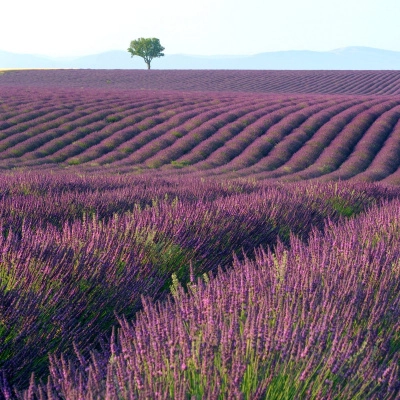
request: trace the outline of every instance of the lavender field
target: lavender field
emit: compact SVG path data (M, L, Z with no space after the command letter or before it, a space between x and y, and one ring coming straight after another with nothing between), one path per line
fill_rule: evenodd
M400 76L397 72L281 71L235 71L191 71L93 71L87 70L57 71L9 71L0 76L0 168L53 168L78 166L92 171L108 169L120 172L136 171L161 176L174 176L179 168L179 174L212 177L291 181L315 179L330 180L382 181L389 184L400 185Z
M150 71L142 70L92 70L32 70L6 71L0 78L0 86L5 87L15 86L25 88L29 87L44 88L104 88L108 90L141 90L190 91L207 92L211 91L261 93L281 93L370 95L400 95L400 72L396 70L368 71L363 70L355 71L333 71L325 70L315 71L247 70L154 70Z
M400 74L396 71L58 71L5 71L0 77L0 399L400 399Z

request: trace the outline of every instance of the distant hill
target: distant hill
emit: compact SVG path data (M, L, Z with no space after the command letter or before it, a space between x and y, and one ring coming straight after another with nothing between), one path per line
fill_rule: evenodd
M325 52L307 51L290 51L268 52L247 56L201 56L180 54L168 55L162 58L153 60L152 69L232 69L236 70L245 69L255 70L259 69L284 70L400 70L400 52L364 47L348 47ZM74 58L53 58L35 55L22 54L0 51L0 68L63 68L106 69L145 69L145 65L142 59L138 57L131 58L128 52L116 50L97 54Z
M294 93L356 95L400 95L400 70L354 70L350 71L332 70L228 70L214 69L210 70L198 69L156 69L152 70L142 69L23 69L21 70L0 71L0 92L3 87L38 88L56 88L65 89L78 88L116 90L135 90L201 92L235 92L258 93Z
M6 72L0 76L0 89L2 105L0 109L0 171L19 169L87 168L93 172L136 172L162 177L191 175L218 178L246 178L267 180L296 181L312 179L328 180L382 181L387 184L400 185L400 96L367 96L343 95L346 85L353 91L355 86L379 90L379 81L384 82L389 87L399 87L394 75L400 75L398 71L212 71L48 70ZM242 91L244 82L291 90L290 95L282 93L268 94L252 92L195 91L208 81L215 88L220 77L222 88L229 82L236 82ZM330 82L337 84L342 93L316 96L317 85L324 91ZM292 92L296 84L301 85L307 82L315 91L309 94ZM170 90L169 80L174 86L181 82L181 90ZM126 78L123 85L117 86L122 74ZM9 86L12 77L20 86ZM200 82L195 80L201 75L207 78ZM31 76L31 84L24 77Z

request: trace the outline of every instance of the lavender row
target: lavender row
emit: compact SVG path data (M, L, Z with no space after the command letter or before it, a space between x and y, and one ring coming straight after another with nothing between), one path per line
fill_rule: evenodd
M116 165L123 165L138 164L146 160L160 150L171 145L177 140L183 136L188 132L206 124L209 120L215 118L221 114L223 115L233 108L237 108L237 103L242 103L241 99L227 104L221 104L218 108L214 105L209 104L205 107L197 107L189 114L187 119L185 115L183 119L177 118L172 120L174 125L170 124L159 126L157 125L146 131L134 137L130 140L125 142L116 149L117 154L122 149L124 154L118 156Z
M274 140L280 140L276 138L268 138L268 134L270 130L275 130L276 136L283 135L301 120L308 111L304 111L307 106L324 107L329 100L322 98L316 98L308 101L296 102L294 105L291 101L287 106L282 104L280 108L258 117L256 121L250 124L246 124L241 131L237 132L233 140L228 142L230 145L228 149L224 146L212 153L206 158L195 165L195 169L212 169L211 174L215 174L218 170L218 166L227 166L233 164L232 168L240 169L255 162L265 153L268 152L268 147L274 146ZM209 139L217 140L220 135L224 134L225 130L230 128L230 124L222 128ZM204 158L204 151L199 150L198 147L202 148L207 144L207 140L202 142L191 151L196 155L199 151ZM187 156L182 156L176 161L184 163L188 162ZM240 157L237 154L241 152ZM246 119L248 114L243 118Z
M43 172L13 173L0 175L0 214L4 230L11 229L17 232L21 231L24 222L44 228L49 223L60 228L64 223L82 219L84 215L89 216L95 215L102 219L108 219L116 213L120 214L131 212L137 208L143 209L161 201L168 204L178 199L186 204L193 204L199 201L213 203L220 199L226 199L235 196L250 196L257 195L258 201L262 205L264 195L269 197L274 193L292 198L295 186L282 190L274 184L250 181L234 182L215 181L192 178L188 176L184 178L173 176L167 179L159 179L148 176L141 177L134 175L117 175L105 174L105 170L93 175L58 172ZM358 185L356 198L351 196L354 185L341 184L341 193L337 193L327 188L335 188L334 184L326 184L323 191L317 191L318 186L313 186L305 198L304 193L295 194L299 203L306 202L320 213L320 218L332 217L335 210L330 205L332 201L337 199L343 202L344 206L356 205L355 210L361 211L382 198L392 199L398 188L372 191L373 185Z
M74 112L67 118L63 117L48 123L41 124L19 135L11 135L7 141L11 143L7 147L15 145L17 143L22 142L19 150L17 145L9 149L11 153L16 151L22 154L38 149L39 154L42 150L43 144L45 149L52 145L51 141L54 137L59 138L52 141L59 142L58 146L63 145L63 147L70 142L82 137L82 132L78 137L74 137L74 128L80 132L85 131L85 136L91 131L89 125L94 123L94 132L107 126L116 119L117 120L126 116L129 123L136 114L142 112L146 108L149 116L157 106L157 103L153 102L145 107L138 104L131 105L131 112L124 113L120 111L117 117L110 116L110 104L107 109L104 105L93 108L86 108L78 113ZM56 128L46 132L47 127ZM68 149L63 149L63 152L69 153ZM4 157L11 156L5 152ZM159 106L163 106L162 102ZM121 110L121 106L117 107ZM134 108L138 108L137 112Z
M400 107L397 106L379 116L377 119L365 133L354 148L353 152L350 155L340 166L336 171L331 174L326 175L324 179L348 179L356 175L361 173L367 169L382 150L386 142L395 129L395 127L400 121ZM395 168L400 166L400 160L397 160L397 166L395 163ZM389 166L387 166L388 172L386 175L390 175ZM396 163L396 157L394 157L393 162Z
M323 166L319 170L315 165L321 158L322 154L327 151L336 138L350 125L356 129L357 123L357 119L361 114L366 113L373 107L382 104L378 99L366 101L359 104L355 104L332 118L317 131L288 161L285 165L272 172L266 174L265 176L277 177L281 176L288 175L288 179L294 180L313 176L315 175L307 173L311 170L316 174L321 174Z
M260 172L254 176L265 178L276 178L288 175L295 174L300 171L305 169L314 163L318 159L324 148L329 146L332 141L341 131L348 124L360 113L372 106L377 105L376 101L361 102L354 99L348 103L348 105L345 109L332 116L321 125L319 121L310 125L309 130L316 125L320 125L295 153L287 160L285 164L272 171Z
M200 102L196 102L196 107L194 111L193 102L181 102L179 106L175 104L168 107L163 107L161 113L157 112L149 113L147 118L137 119L134 124L130 124L122 126L113 125L113 133L98 143L98 145L92 146L79 155L79 162L87 162L93 160L99 164L114 162L124 157L125 154L129 154L127 149L135 146L131 146L133 137L137 141L141 140L144 144L147 138L153 137L153 140L157 138L159 133L173 126L180 125L188 119L195 116L200 110L207 109L211 109L212 107L207 100ZM153 136L149 133L153 133Z
M176 162L180 162L184 164L192 165L206 158L211 154L222 147L225 147L227 143L233 139L241 137L246 129L248 130L256 124L261 124L260 119L265 118L266 115L270 116L277 111L294 104L292 100L288 100L286 103L278 102L264 107L259 110L250 112L243 117L242 117L240 122L236 122L233 126L226 126L221 129L218 135L214 135L203 141L188 153L174 161ZM241 139L242 145L245 145L245 141Z
M115 132L130 126L134 123L137 123L149 116L155 114L156 105L145 102L139 102L135 101L133 104L125 105L118 104L117 108L115 104L112 109L110 103L107 106L111 112L115 108L119 111L107 114L104 119L101 114L100 118L106 121L100 121L104 124L98 128L91 136L96 136L95 141L101 140L102 135L109 135ZM21 146L25 153L21 159L38 158L45 160L49 152L45 150L52 145L51 141L54 137L54 131L43 133L34 137L28 141L24 141ZM59 138L67 143L72 135L70 130L71 126L63 125L57 127ZM85 135L84 139L78 142L77 145L83 148L88 145L89 135ZM75 115L75 124L85 129L89 126L81 120L76 121ZM168 109L169 104L165 102L161 104L159 102L156 107L164 107ZM85 112L87 115L93 113L86 108ZM62 132L64 127L66 127L66 131ZM41 130L45 127L40 126ZM68 154L68 149L65 150Z
M335 138L327 148L326 147L314 164L303 172L301 174L303 178L317 177L334 171L349 157L356 145L363 136L365 132L381 114L391 109L398 104L394 101L389 100L374 106L358 115L351 123L347 124L343 130Z
M160 304L142 296L143 309L131 323L124 316L119 319L120 328L112 333L109 345L88 357L75 346L76 357L52 356L50 360L50 374L46 383L38 384L32 379L26 392L14 390L16 398L69 399L115 398L134 399L239 398L250 399L279 398L332 399L336 398L395 399L399 393L399 350L398 334L400 327L399 225L400 201L396 200L381 207L371 209L364 215L340 225L327 223L324 233L314 231L306 244L292 236L290 250L279 244L273 251L259 249L254 260L236 260L229 271L218 273L216 277L206 274L202 279L191 276L186 291L175 275L171 287L171 296ZM3 377L1 388L6 399L10 398L13 390Z
M39 111L34 104L28 105L24 102L30 98L42 107L45 114L31 121L19 122L0 130L0 165L1 169L22 168L66 168L76 165L89 171L95 171L105 165L108 171L153 173L158 176L171 176L177 173L199 176L253 177L259 179L297 180L318 178L325 179L348 179L360 173L380 155L376 148L365 157L365 151L358 151L357 143L371 142L369 138L375 118L388 126L385 131L375 131L373 142L383 144L386 137L392 137L396 117L386 111L399 105L396 97L367 97L292 95L244 95L220 94L156 92L104 92L92 89L86 92L62 88L50 93L47 89L33 90L31 94L14 88L2 96L6 104L14 104L16 98L27 109ZM394 172L396 166L380 169L381 173L367 176L383 179ZM396 140L390 139L384 149L389 154L396 154ZM348 172L337 171L343 163ZM358 167L347 167L354 162Z
M188 131L184 137L180 138L167 148L156 154L145 163L151 165L152 163L158 166L169 163L179 163L183 159L183 164L189 163L188 159L182 158L182 156L192 152L196 153L196 149L203 146L208 140L217 138L224 134L227 130L233 129L237 133L247 125L252 113L257 112L263 107L265 110L265 105L257 101L244 104L242 104L229 108L225 114L218 115L213 118L208 118L204 124L200 125L194 129ZM269 107L264 111L268 114ZM284 108L283 104L281 102L281 108Z
M210 182L198 180L161 180L123 176L77 176L53 173L45 175L35 174L14 174L0 177L1 260L0 264L2 321L0 339L0 366L15 385L23 384L32 370L39 377L46 373L48 352L71 354L74 342L87 353L116 322L114 313L132 318L141 307L140 296L144 294L153 298L164 298L174 273L183 283L189 280L190 265L195 275L216 271L218 267L229 268L234 252L241 258L244 250L251 257L256 246L273 246L279 238L288 245L291 232L305 241L313 228L322 229L327 218L338 221L344 216L352 216L385 199L394 199L400 196L398 189L369 185L358 186L342 184L274 186L247 182Z
M71 88L82 90L96 89L106 91L146 90L151 91L157 90L192 91L244 92L283 93L309 93L332 94L383 95L400 94L400 76L398 71L283 71L261 70L257 71L225 70L154 70L150 71L132 70L42 70L32 70L30 71L11 71L4 73L0 76L0 87L7 89L11 87L20 87L33 89L38 88L48 90Z
M302 104L294 104L290 102L286 105L283 104L278 108L259 116L255 121L250 124L248 124L223 146L217 149L206 158L198 163L196 167L201 169L213 167L213 169L221 165L228 165L232 159L237 160L239 153L244 152L256 142L257 138L265 134L271 126L274 126L292 114L300 110L305 106ZM246 159L244 165L252 161ZM187 160L187 157L183 157L182 160ZM243 167L240 164L238 168ZM205 144L201 143L201 147ZM218 135L215 136L218 140Z
M283 119L277 124L266 130L265 134L257 139L253 143L234 159L223 167L223 171L232 169L239 170L238 175L243 176L266 170L276 170L281 164L285 164L290 155L302 145L298 141L297 137L305 133L306 136L311 135L332 116L332 112L342 111L348 108L353 103L337 106L332 104L328 100L328 103L312 103L305 109L303 109ZM261 153L263 156L254 157L256 153ZM269 146L263 142L268 141Z

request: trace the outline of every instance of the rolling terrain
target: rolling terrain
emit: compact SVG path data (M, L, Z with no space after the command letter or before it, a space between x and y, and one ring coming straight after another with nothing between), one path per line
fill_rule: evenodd
M326 51L310 51L304 50L267 52L250 55L212 55L208 56L181 54L168 54L152 63L152 68L163 70L177 69L182 70L213 70L217 69L222 70L398 70L400 66L400 52L360 46L353 46ZM112 50L96 54L72 57L53 57L28 54L17 54L0 50L0 68L33 68L80 69L84 68L97 69L143 69L144 65L143 60L138 57L131 58L129 53L124 50Z
M289 70L152 70L93 70L89 69L51 70L11 70L0 75L0 88L11 87L65 89L69 88L88 89L125 90L178 91L191 92L195 91L211 92L282 93L371 95L393 95L400 94L400 71L396 70L375 71Z
M400 391L399 371L400 349L400 72L394 71L132 71L0 71L0 400L88 400L285 399L398 399Z
M164 176L188 174L199 176L266 179L288 181L313 179L382 181L394 184L400 184L400 72L396 71L144 71L41 70L37 71L9 71L0 75L0 169L18 168L77 167L93 170L104 168L123 172L134 171Z

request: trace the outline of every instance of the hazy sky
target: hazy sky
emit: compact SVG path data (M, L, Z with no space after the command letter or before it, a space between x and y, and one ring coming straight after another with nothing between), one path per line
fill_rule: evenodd
M66 1L42 0L4 0L0 6L0 50L52 56L71 56L96 53L114 49L126 50L131 40L141 37L158 37L165 48L166 55L179 53L202 55L227 54L253 54L268 51L291 50L314 50L321 51L350 46L367 46L400 51L400 0L141 0L70 0Z

